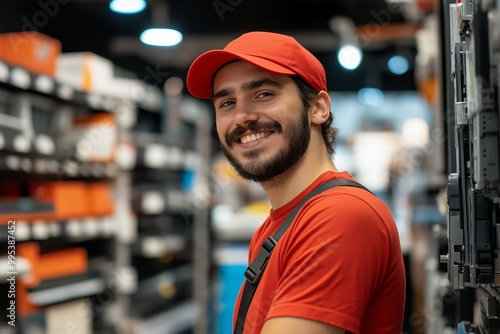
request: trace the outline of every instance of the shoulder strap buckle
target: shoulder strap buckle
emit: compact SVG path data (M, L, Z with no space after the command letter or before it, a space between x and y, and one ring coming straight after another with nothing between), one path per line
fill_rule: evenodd
M276 246L277 242L273 237L268 237L262 245L255 259L250 264L247 268L245 272L245 276L249 283L253 284L257 284L260 280L268 261L275 246Z

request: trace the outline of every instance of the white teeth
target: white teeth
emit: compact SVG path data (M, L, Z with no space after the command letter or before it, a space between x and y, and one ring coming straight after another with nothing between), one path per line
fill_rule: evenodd
M260 133L258 133L245 136L241 137L241 141L243 144L247 143L252 142L261 138L267 137L270 134L262 132Z

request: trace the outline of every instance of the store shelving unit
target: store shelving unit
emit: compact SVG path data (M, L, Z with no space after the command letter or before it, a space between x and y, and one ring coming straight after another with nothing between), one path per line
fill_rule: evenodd
M165 102L160 110L141 110L132 138L137 150L137 163L132 172L133 178L133 209L137 216L138 228L138 236L132 256L139 273L138 290L132 297L135 308L133 313L137 318L137 326L145 333L206 333L208 296L206 290L208 286L208 226L207 222L208 210L208 203L198 203L200 194L206 194L209 172L207 168L210 151L210 134L212 123L207 109L201 105L193 105L189 99L172 97Z
M127 271L125 265L121 264L113 245L120 244L117 217L130 208L130 201L114 195L121 174L125 173L115 161L98 161L82 154L81 145L87 143L92 154L94 145L106 145L108 138L102 137L100 142L92 142L90 138L85 139L84 135L90 135L89 129L78 125L75 119L104 114L112 121L116 116L114 106L123 105L123 98L108 97L77 90L46 75L32 73L27 69L0 62L0 248L5 262L9 234L15 242L15 260L16 284L16 333L44 332L58 328L47 321L47 313L57 317L56 306L78 300L98 299L108 293L112 297L107 303L117 309L122 308L117 302L121 292L113 283L112 277L118 273ZM112 332L117 326L104 312L95 312L93 317L80 324L89 327L96 333ZM15 232L10 234L7 225L8 221L15 221ZM2 293L6 295L5 284L1 284ZM112 144L118 143L121 138L117 136ZM9 326L3 326L1 331L8 330Z
M92 333L156 333L160 327L162 333L206 333L206 310L208 302L208 206L197 201L202 193L205 198L209 172L209 157L211 120L205 107L178 98L175 105L165 97L159 87L145 85L145 94L103 94L76 89L47 75L33 73L26 69L0 61L0 264L7 264L8 235L15 236L16 288L16 333L40 333L64 331L64 326L77 326ZM10 301L3 298L9 287L4 278L8 271L2 269L0 287L0 305L4 310ZM0 332L7 333L13 329L2 318L0 322ZM10 235L6 223L15 220L15 233ZM178 113L177 124L172 121L172 113Z

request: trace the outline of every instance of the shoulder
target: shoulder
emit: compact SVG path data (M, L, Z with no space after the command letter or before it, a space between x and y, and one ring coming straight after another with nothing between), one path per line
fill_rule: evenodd
M298 213L292 226L290 237L303 243L308 238L326 240L330 243L342 244L350 249L356 245L368 249L378 248L382 245L398 245L399 235L395 221L390 211L384 202L366 190L347 186L343 186L327 190L308 201Z
M385 203L366 189L362 189L363 185L359 183L347 172L335 172L331 171L324 174L319 187L323 187L329 183L333 183L318 195L313 197L304 207L306 209L319 209L323 206L328 207L344 208L341 212L350 211L346 209L363 209L358 212L348 212L353 213L365 214L388 213L388 209ZM335 183L344 181L351 182L350 184Z
M387 221L392 222L393 220L391 212L385 203L380 199L365 189L349 186L339 186L334 188L328 189L313 198L304 205L302 212L305 215L313 215L317 218L326 215L327 217L344 218L348 217L351 221L357 218L367 220L384 222Z

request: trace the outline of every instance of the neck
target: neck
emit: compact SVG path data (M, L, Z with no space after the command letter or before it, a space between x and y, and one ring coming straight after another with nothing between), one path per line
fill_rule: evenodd
M324 150L324 146L311 140L308 149L297 163L284 173L273 179L261 184L267 194L273 209L279 208L287 203L299 194L317 179L320 175L329 170L336 171L336 167ZM311 149L315 147L319 149Z

